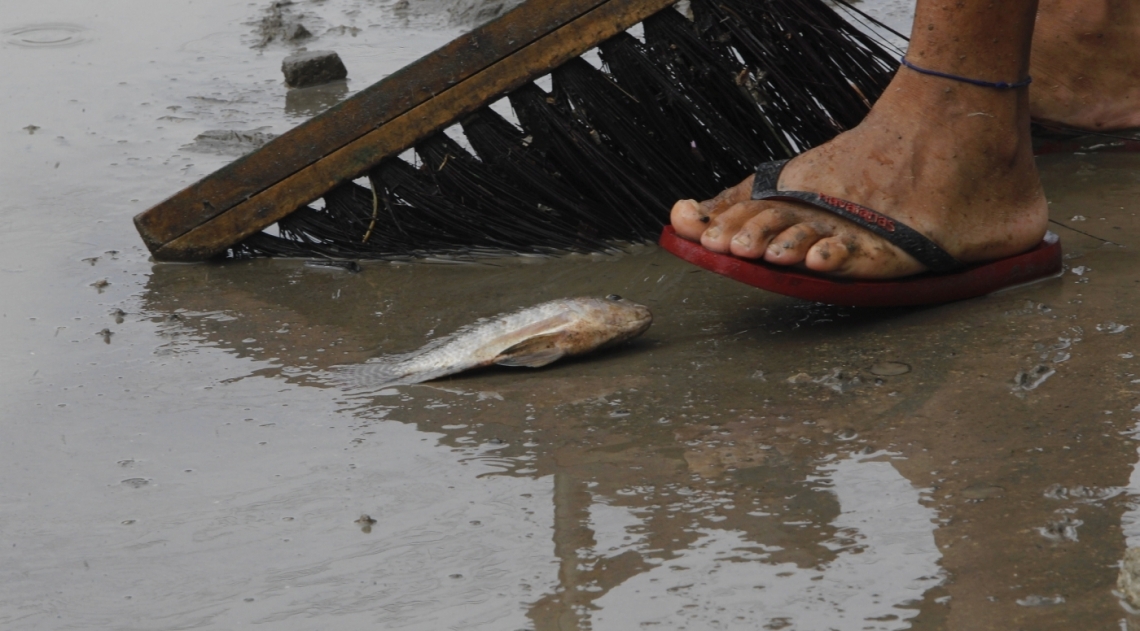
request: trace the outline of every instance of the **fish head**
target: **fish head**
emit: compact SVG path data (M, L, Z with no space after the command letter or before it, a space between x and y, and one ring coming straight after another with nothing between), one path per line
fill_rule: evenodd
M653 317L651 312L647 307L612 294L603 299L589 298L580 299L583 329L588 329L595 334L595 348L619 343L633 338L641 334L650 327Z

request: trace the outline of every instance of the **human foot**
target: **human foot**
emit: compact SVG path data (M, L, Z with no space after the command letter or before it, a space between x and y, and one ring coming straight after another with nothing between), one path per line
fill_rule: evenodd
M870 207L924 234L964 264L993 260L1021 253L1039 243L1046 229L1047 210L1028 140L1026 94L959 85L901 70L862 124L791 161L780 176L779 189L822 193ZM683 200L674 205L671 221L680 237L699 242L709 250L842 277L869 279L898 278L926 270L918 261L881 238L835 216L797 203L750 200L752 177L707 202Z
M1033 39L1030 74L1035 78L1030 88L1030 112L1034 119L1087 130L1104 131L1140 127L1140 5L1132 0L1040 0Z

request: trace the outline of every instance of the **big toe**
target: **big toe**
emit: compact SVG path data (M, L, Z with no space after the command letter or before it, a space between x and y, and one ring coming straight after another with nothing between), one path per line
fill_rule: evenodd
M694 241L699 241L710 219L696 200L686 199L675 203L671 211L671 223L677 234L683 238Z

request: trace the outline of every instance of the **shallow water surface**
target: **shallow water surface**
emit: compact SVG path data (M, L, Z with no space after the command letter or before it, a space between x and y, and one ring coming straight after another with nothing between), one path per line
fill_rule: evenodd
M0 564L0 625L16 629L227 629L261 622L277 628L536 629L1113 629L1139 626L1113 590L1125 549L1140 546L1138 275L1140 155L1052 155L1039 161L1067 257L1062 276L978 300L922 310L860 310L817 306L760 292L692 267L650 246L634 247L621 255L497 260L476 264L364 264L357 274L285 260L193 265L153 264L129 223L133 215L233 158L193 141L205 130L277 133L450 39L462 28L444 14L419 15L407 3L301 2L291 6L315 36L303 45L338 50L349 69L349 83L308 99L286 94L278 65L296 44L253 45L267 5L198 1L178 9L132 0L88 4L50 0L0 15L0 59L5 65L0 273L6 298L0 308L0 527L6 551ZM622 348L537 370L490 369L428 384L367 392L330 389L321 375L331 366L413 349L480 317L558 297L614 293L650 306L657 320L647 334Z

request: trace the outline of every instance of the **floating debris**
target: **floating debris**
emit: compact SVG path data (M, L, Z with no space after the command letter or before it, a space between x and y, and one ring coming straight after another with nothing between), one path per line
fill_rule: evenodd
M1096 331L1108 334L1118 334L1123 332L1128 329L1131 325L1124 325L1113 322L1108 322L1096 326Z
M1046 526L1037 528L1038 533L1050 541L1059 542L1074 542L1078 541L1078 535L1077 530L1079 526L1084 525L1082 520L1074 519L1066 515L1060 519L1050 522Z
M1018 391L1030 391L1035 389L1044 383L1049 377L1053 376L1057 371L1053 368L1044 364L1040 364L1029 370L1019 371L1014 378L1013 390Z
M1056 606L1065 602L1064 596L1056 595L1049 597L1036 595L1032 595L1015 601L1019 605L1025 607Z
M863 384L862 380L857 376L849 376L839 368L834 368L831 372L813 381L840 394L845 393Z
M849 441L853 440L858 437L858 433L853 430L854 429L846 428L835 433L834 436L835 439L841 441Z
M1053 484L1046 488L1043 494L1047 499L1060 500L1071 499L1087 503L1110 499L1124 493L1125 489L1121 487L1090 487L1082 485L1078 485L1071 487L1066 487L1060 484Z

